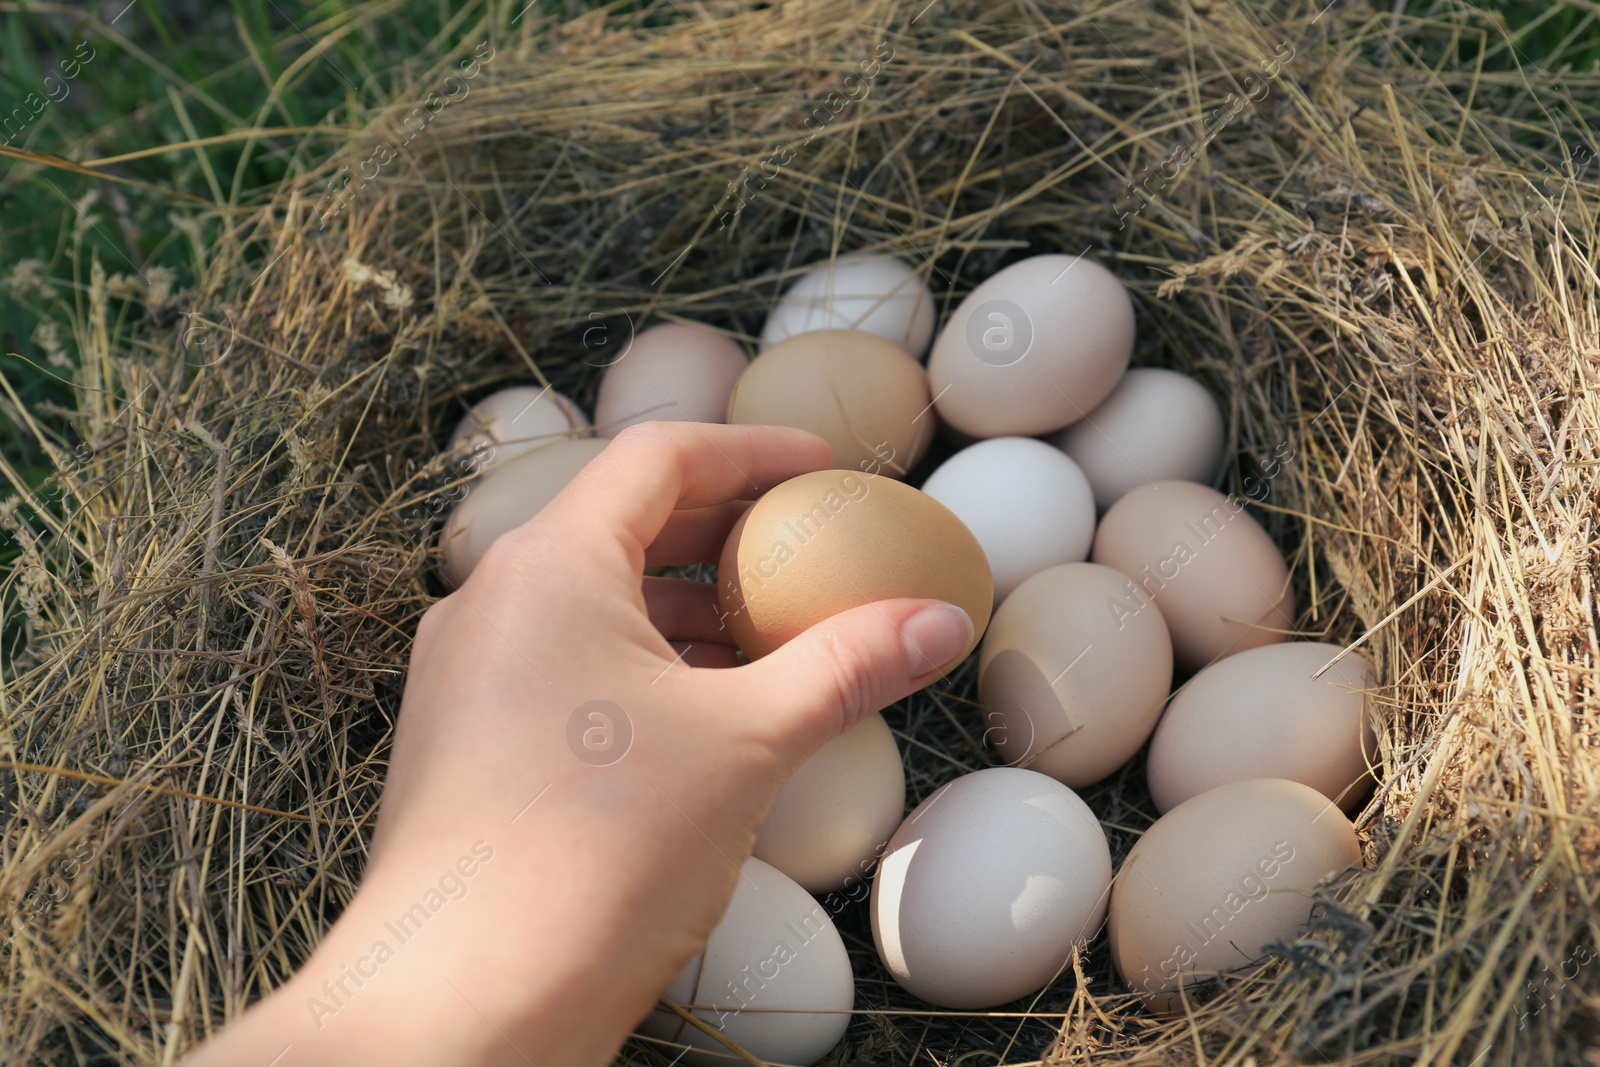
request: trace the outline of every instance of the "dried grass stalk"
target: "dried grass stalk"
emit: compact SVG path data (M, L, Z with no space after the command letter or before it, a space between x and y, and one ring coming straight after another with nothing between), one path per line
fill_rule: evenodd
M1259 512L1292 560L1305 634L1363 647L1381 668L1382 786L1359 819L1371 870L1327 898L1313 929L1258 972L1229 979L1186 1020L1158 1023L1116 988L1102 939L1047 993L1006 1013L931 1013L885 980L858 906L840 916L860 974L860 1009L836 1064L1045 1058L1060 1063L1600 1064L1600 966L1593 965L1600 824L1596 716L1597 343L1595 73L1493 72L1456 61L1453 43L1483 37L1479 16L1448 0L1417 14L1289 3L957 3L927 10L829 0L764 8L711 0L684 8L601 11L563 24L497 4L475 35L497 47L463 99L446 108L321 229L335 166L361 167L447 73L441 62L347 147L244 219L218 213L202 290L133 324L97 267L73 337L82 360L74 425L93 452L61 461L62 500L4 523L26 548L6 587L29 637L0 688L0 801L7 815L0 894L10 912L0 997L5 1062L166 1063L294 970L354 889L377 799L413 623L431 599L432 500L455 477L436 452L469 397L529 377L592 401L599 343L655 317L692 317L753 336L785 279L834 248L893 251L924 267L946 303L1022 252L1092 250L1129 281L1141 316L1138 361L1187 368L1224 396L1238 462L1228 489L1289 448ZM916 797L985 762L969 670L893 710ZM1137 765L1088 793L1121 854L1154 816ZM874 58L870 91L835 109ZM641 1044L630 1062L666 1062Z

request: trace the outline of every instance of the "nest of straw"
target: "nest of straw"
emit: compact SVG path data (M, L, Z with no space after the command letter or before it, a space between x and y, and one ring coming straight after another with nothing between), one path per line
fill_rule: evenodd
M1155 1020L1116 982L1102 938L1040 996L992 1013L930 1012L886 980L859 904L839 917L858 972L858 1014L830 1063L1599 1064L1600 727L1596 723L1597 318L1595 74L1496 73L1465 55L1492 37L1472 10L1443 1L1421 15L1299 3L946 3L933 10L839 0L762 7L715 1L642 10L604 9L564 23L515 4L475 17L495 50L460 97L408 138L403 123L475 48L408 73L410 86L337 152L249 215L218 215L199 286L149 308L113 293L96 265L78 313L77 451L19 407L57 460L56 499L2 516L23 552L4 589L27 643L7 664L0 694L3 834L3 1062L168 1063L293 972L359 882L416 618L442 590L432 574L437 505L457 477L439 447L469 402L510 381L540 381L592 403L604 346L653 321L689 317L754 340L766 309L798 269L838 249L894 252L925 269L944 309L997 267L1029 253L1091 251L1133 290L1141 327L1136 360L1195 373L1224 403L1234 457L1224 490L1280 462L1256 512L1291 560L1305 635L1360 646L1378 664L1382 783L1358 819L1368 870L1322 897L1309 931L1175 1021ZM912 800L985 763L970 667L887 712L905 750ZM1086 793L1121 856L1154 816L1138 764ZM379 143L397 150L347 203L326 195L339 167L372 174ZM672 1057L635 1042L627 1061L663 1065Z

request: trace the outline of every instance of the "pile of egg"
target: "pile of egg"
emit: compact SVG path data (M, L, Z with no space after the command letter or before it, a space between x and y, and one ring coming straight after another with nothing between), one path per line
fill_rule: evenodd
M812 430L831 443L837 468L796 477L761 496L730 533L719 562L718 597L739 649L756 659L829 614L886 596L938 597L965 607L980 637L975 719L1000 764L955 778L905 814L906 782L894 732L875 714L819 751L780 791L723 921L665 995L753 1055L773 1063L812 1064L842 1037L855 996L851 965L831 917L870 882L871 931L884 968L907 991L941 1009L989 1009L1045 989L1104 926L1118 976L1157 1013L1173 1013L1204 979L1260 960L1268 944L1292 940L1311 916L1310 889L1359 865L1362 855L1348 814L1371 784L1370 663L1331 644L1294 640L1295 599L1283 555L1238 499L1210 488L1224 461L1225 424L1215 399L1196 380L1167 369L1128 369L1136 332L1132 302L1120 280L1090 258L1045 254L1017 262L984 281L955 308L935 338L934 299L917 271L891 256L843 256L805 272L769 313L756 358L708 327L673 322L641 332L600 383L594 430L574 403L545 390L509 389L479 404L458 429L453 448L494 447L495 460L452 515L442 536L445 576L459 584L495 537L532 516L622 427L648 419L780 424ZM1157 818L1116 870L1102 825L1076 791L1112 776L1148 744L1147 779ZM688 1063L729 1062L725 1046L678 1016L656 1011L640 1032L691 1049ZM958 449L915 489L903 482L931 445L937 424Z

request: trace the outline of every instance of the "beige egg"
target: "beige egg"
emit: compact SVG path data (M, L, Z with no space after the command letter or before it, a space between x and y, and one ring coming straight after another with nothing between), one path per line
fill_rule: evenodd
M554 441L495 466L483 473L451 514L440 536L443 575L452 588L460 588L496 538L528 521L557 495L585 465L602 451L608 442L597 438L577 438Z
M854 980L847 951L831 919L816 900L778 870L753 857L745 862L731 901L703 950L684 967L664 995L681 1006L698 1005L693 1015L762 1062L799 1067L815 1063L836 1046L846 1030L854 1000ZM639 1025L640 1033L691 1048L681 1062L702 1067L742 1062L720 1043L676 1016L658 1008Z
M872 714L816 751L784 785L759 831L752 854L780 870L810 892L821 893L842 889L850 882L863 880L870 872L902 818L905 807L905 781L900 752L890 729L880 714Z
M1078 463L1092 487L1097 505L1104 510L1129 490L1153 481L1182 480L1210 484L1219 471L1225 442L1225 421L1215 399L1198 381L1175 371L1157 368L1129 369L1108 398L1082 419L1046 439Z
M870 906L874 942L888 972L904 989L936 1006L961 1010L988 1008L1026 996L1046 986L1069 965L1074 946L1093 938L1106 914L1112 862L1104 832L1091 810L1074 792L1047 776L1015 768L989 768L955 779L919 804L892 838L873 885Z
M1116 610L1120 618L1133 618L1154 606L1164 618L1173 643L1176 665L1195 670L1221 657L1288 639L1295 623L1295 604L1287 567L1271 537L1243 510L1244 502L1193 482L1162 481L1141 486L1122 496L1100 520L1090 559L1122 572L1129 579Z
M975 647L989 620L993 594L991 575L980 543L948 509L922 492L886 477L835 469L802 474L767 491L736 523L720 554L718 592L722 617L739 647L752 659L764 656L816 623L845 610L881 599L908 597L941 599L964 608L976 630L968 649L940 669L947 674Z
M698 324L665 323L640 332L604 374L596 402L596 424L600 433L611 438L629 425L647 421L724 422L733 387L749 364L742 347L726 336Z
M1126 289L1116 276L1089 257L1051 254L1031 257L1010 265L981 283L960 303L938 335L928 362L929 385L941 419L973 437L1031 436L1057 430L1087 415L1111 393L1127 366L1133 350L1135 327L1133 305Z
M448 450L473 457L473 467L479 469L503 462L562 437L588 434L590 425L586 415L573 401L547 387L517 386L500 390L479 401L458 424L449 441Z
M824 329L847 329L872 333L893 342L918 359L926 353L934 328L934 298L917 271L893 256L852 254L812 266L783 294L766 319L760 341L763 350L800 333Z
M1352 811L1372 782L1368 761L1377 754L1368 698L1377 681L1369 660L1358 652L1347 655L1318 678L1311 677L1343 651L1341 646L1317 642L1287 642L1252 649L1224 659L1200 671L1173 698L1151 742L1146 774L1157 810L1165 812L1192 797L1228 782L1265 777L1286 779L1308 785Z
M1145 995L1154 1011L1165 1013L1180 1010L1179 988L1190 989L1204 979L1260 960L1268 943L1293 939L1304 928L1313 907L1308 892L1324 878L1360 864L1361 852L1353 826L1336 805L1308 785L1276 779L1252 779L1224 785L1183 802L1155 822L1137 842L1119 869L1111 895L1109 930L1113 962L1121 978L1134 992Z
M1165 624L1156 609L1122 617L1112 607L1125 593L1126 577L1108 567L1090 563L1069 563L1048 568L1026 579L997 609L984 639L979 660L979 700L984 717L985 736L1002 762L1044 773L1076 789L1107 778L1133 756L1157 726L1172 678L1172 646Z
M832 448L834 467L903 476L919 461L931 442L936 423L922 368L903 348L874 334L845 330L819 330L796 335L766 350L752 362L737 383L726 421L738 424L771 424L806 429L824 438Z

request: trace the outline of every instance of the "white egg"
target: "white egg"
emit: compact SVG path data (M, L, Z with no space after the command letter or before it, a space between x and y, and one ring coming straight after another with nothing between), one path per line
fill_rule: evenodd
M925 283L914 269L893 256L852 254L814 266L784 293L766 319L760 342L762 350L796 334L823 329L853 329L875 334L896 343L919 359L926 353L934 328L934 300Z
M905 812L905 781L900 752L891 730L880 714L872 714L816 751L785 783L759 831L752 854L780 869L809 891L819 893L844 889L865 880Z
M664 995L681 1006L698 1005L691 1014L758 1059L774 1065L811 1065L824 1056L843 1038L854 1002L854 980L848 953L830 917L804 889L764 861L752 858L744 864L730 904L699 955L686 964ZM638 1026L641 1033L691 1049L681 1062L701 1067L712 1067L741 1062L726 1047L673 1014L657 1009Z
M475 469L508 460L560 437L588 433L591 424L581 408L568 398L546 387L517 386L500 390L479 401L458 424L450 439L448 450L472 456Z
M989 768L957 778L921 802L893 836L870 895L874 942L889 973L903 988L934 1005L961 1010L989 1008L1042 989L1069 966L1074 946L1094 936L1106 914L1112 871L1108 842L1095 815L1071 789L1042 774L1015 768Z
M972 532L984 549L993 575L997 604L1030 575L1057 564L1085 561L1092 546L1095 529L1095 505L1089 481L1073 460L1044 442L1024 437L1001 437L981 441L953 455L930 475L921 489L951 510Z
M1106 509L1126 492L1152 481L1183 480L1210 485L1219 469L1225 442L1223 414L1209 391L1196 380L1178 372L1159 368L1129 369L1111 394L1083 419L1046 438L1074 459L1087 477L1099 508Z

